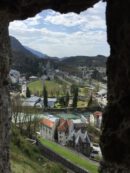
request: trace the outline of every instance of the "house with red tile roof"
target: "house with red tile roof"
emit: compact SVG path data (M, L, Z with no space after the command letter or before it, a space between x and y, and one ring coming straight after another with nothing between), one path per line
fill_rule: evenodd
M60 120L59 125L57 129L58 135L58 143L60 143L62 145L66 145L67 143L68 137L73 129L73 124L71 120L64 120L63 118L61 119Z
M51 140L55 140L55 136L57 128L57 126L59 122L59 118L55 117L52 115L48 115L48 116L43 118L40 122L40 135L45 138Z
M99 128L101 127L102 119L102 112L101 111L97 111L93 113L95 124L96 127Z
M85 131L87 123L82 121L81 119L66 119L66 120L62 118L61 120L60 118L59 125L57 128L58 136L58 142L63 145L67 145L69 136L70 136L75 129L75 131L82 130L80 131Z

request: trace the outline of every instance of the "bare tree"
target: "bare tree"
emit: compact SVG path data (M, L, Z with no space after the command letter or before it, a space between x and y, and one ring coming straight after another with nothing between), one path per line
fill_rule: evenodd
M12 119L15 126L16 126L18 122L18 118L20 117L18 117L20 113L21 113L23 108L22 107L22 101L19 94L18 94L14 96L13 96L11 100L11 106L12 110L11 108L12 115Z

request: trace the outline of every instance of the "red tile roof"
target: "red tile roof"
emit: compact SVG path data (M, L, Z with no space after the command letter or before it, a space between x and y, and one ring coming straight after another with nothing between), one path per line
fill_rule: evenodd
M40 121L40 124L48 127L51 128L54 126L54 122L48 119L44 119Z
M97 111L92 114L97 117L98 117L102 116L102 112L98 111Z
M71 126L71 121L69 120L60 119L60 125L58 127L58 131L60 131L67 132L69 128L70 124Z

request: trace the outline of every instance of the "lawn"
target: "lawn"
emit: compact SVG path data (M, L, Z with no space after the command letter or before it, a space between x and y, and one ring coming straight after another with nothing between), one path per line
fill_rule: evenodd
M81 167L87 170L91 173L98 173L98 167L90 162L90 161L71 151L70 150L59 145L51 141L45 140L47 139L40 138L41 143L45 146L49 148L58 154L62 156L68 160L69 160L73 163L80 166Z
M32 93L36 93L34 92L39 91L41 93L43 89L42 85L42 81L41 80L37 80L37 81L30 82L28 85L29 88Z
M54 81L45 81L45 85L47 89L49 97L55 97L53 96L63 95L66 89L65 87L67 86L63 85L62 85L57 82L58 81L52 80ZM28 86L30 90L33 94L38 93L41 95L42 95L43 85L41 80L37 80L37 81L30 82L28 85Z
M82 108L87 107L87 103L88 105L87 101L78 101L77 106L78 107Z

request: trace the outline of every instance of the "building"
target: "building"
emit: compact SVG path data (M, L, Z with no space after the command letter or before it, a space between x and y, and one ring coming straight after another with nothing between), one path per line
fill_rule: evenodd
M9 77L12 84L15 84L19 83L20 73L19 71L12 69L11 69L9 73Z
M103 97L107 95L107 89L102 89L98 92L97 93L97 97Z
M26 83L26 77L25 76L21 76L19 79L19 84L21 84L21 85L25 83Z
M36 76L31 76L30 75L29 80L32 81L38 80L38 77Z
M26 97L27 87L26 81L23 85L22 83L21 91L21 95L25 97Z
M23 100L23 104L21 105L25 106L34 107L35 106L36 107L43 108L44 107L43 102L43 98L37 96L33 96L33 94L30 98L26 98ZM48 98L48 106L49 108L53 108L55 104L55 103L57 100L57 98ZM25 97L26 91L26 85L23 85L22 88L22 95L24 95Z
M101 126L102 120L102 112L98 111L97 111L93 113L95 122L95 126L98 128L102 127Z
M59 118L55 117L52 115L48 115L48 116L43 118L40 122L40 135L45 138L49 140L53 140L53 142L56 138L56 135L57 131L56 133L58 122L59 124Z
M88 123L87 119L85 119L82 117L81 119L71 120L72 122L72 127L67 140L67 144L68 146L73 148L79 152L80 152L88 156L90 155L91 149L91 142L89 137L87 133L86 127Z
M83 121L81 120L83 119L72 119L73 127L73 129L77 131L80 130L84 131L86 129L87 123Z
M53 108L55 104L55 103L57 100L57 98L48 98L48 106L49 108Z
M60 122L59 125L57 129L58 135L58 143L60 143L62 145L66 145L68 140L68 136L69 136L73 129L73 124L71 120L65 120L62 118L61 120L60 118Z
M36 96L31 96L30 98L26 98L24 99L22 104L23 106L32 107L36 106L37 107L42 108L42 106L43 102L41 98Z
M94 126L95 124L95 119L93 114L90 114L88 119L90 120L88 120L90 125Z
M68 139L68 146L69 146L77 150L77 151L82 153L88 156L90 155L91 151L91 142L86 130L84 131L83 132L80 128L78 131L74 130L73 131L69 136Z
M87 124L89 124L88 119L83 115L81 115L81 121Z

